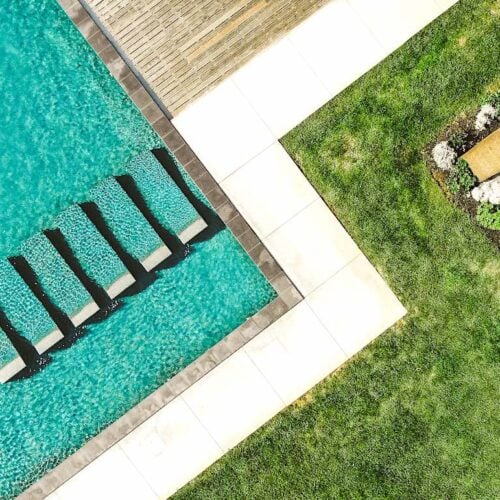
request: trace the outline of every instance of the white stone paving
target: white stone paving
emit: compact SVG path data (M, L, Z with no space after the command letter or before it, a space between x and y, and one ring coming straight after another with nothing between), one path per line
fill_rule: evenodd
M293 309L249 342L244 348L252 360L286 405L290 404L306 392L347 360L347 356L338 344L312 311L309 305L304 300Z
M186 109L176 120L176 126L181 134L189 130L190 139L188 143L195 152L203 151L203 163L214 177L219 182L275 142L272 134L243 96L232 80L228 79L221 84L208 94L211 98L196 100L197 106Z
M351 357L391 326L406 313L405 309L393 295L385 282L369 262L364 255L359 255L349 264L318 288L306 297L306 301L343 350Z
M186 483L223 455L223 451L186 403L182 397L174 400L136 430L120 442L119 446L134 464L139 472L147 481L157 496L161 498L165 498L174 492L172 485Z
M248 101L269 128L275 137L281 137L290 130L290 122L298 123L329 99L329 92L311 68L308 63L294 47L287 36L259 54L233 75L232 79ZM296 99L299 94L301 99ZM267 75L266 79L261 77Z
M255 365L244 350L239 350L182 394L184 400L223 450L227 451L233 447L275 415L284 407L283 402L276 392Z
M51 495L56 500L86 498L164 498L177 490L285 407L307 391L402 317L405 309L276 140L378 62L455 2L450 0L333 0L323 8L216 88L193 103L173 121L176 126L302 293L306 299L204 377Z
M60 500L118 499L123 500L151 500L159 498L146 480L128 458L121 447L117 445L109 449L56 491L55 495L50 497Z
M323 201L319 198L265 238L264 242L271 253L279 258L280 265L305 297L339 271L361 253L359 249L343 227Z
M369 28L385 49L390 53L396 49L443 11L435 0L376 0L348 0L351 6Z
M297 167L281 145L276 142L220 183L223 189L260 238L264 238L320 197Z
M337 0L331 2L314 14L289 34L288 38L297 51L308 64L329 92L329 96L337 94L385 57L386 53L382 45L375 37L368 27L350 6L347 0ZM317 33L321 33L322 43L317 43ZM337 51L333 48L344 48Z

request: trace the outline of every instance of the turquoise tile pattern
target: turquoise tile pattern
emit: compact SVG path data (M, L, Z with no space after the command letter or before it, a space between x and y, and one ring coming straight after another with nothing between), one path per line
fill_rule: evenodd
M174 181L152 153L148 151L137 156L129 163L126 169L136 184L148 207L161 225L177 236L184 230L199 219L200 215L187 199Z
M128 271L122 261L80 207L76 204L71 206L60 214L54 221L54 227L60 230L74 255L81 265L86 274L97 284L105 289Z
M18 357L20 356L17 351L3 329L0 328L0 369Z
M42 233L38 233L22 243L21 250L21 254L29 263L36 275L40 285L56 307L70 317L77 313L87 304L93 300L89 293L73 272L65 261L45 235Z
M123 247L131 256L140 261L144 259L161 246L163 242L146 219L120 185L114 177L106 179L93 188L89 195L90 200L95 203L109 228Z
M9 261L5 259L0 259L0 306L16 331L33 344L37 343L50 333L57 328L55 324L47 312Z
M16 253L22 241L49 226L53 218L72 203L85 201L89 189L106 176L122 174L126 164L140 152L161 146L161 141L128 98L92 49L81 36L55 0L0 0L0 86L1 92L0 115L0 156L1 160L0 179L0 256L6 257Z

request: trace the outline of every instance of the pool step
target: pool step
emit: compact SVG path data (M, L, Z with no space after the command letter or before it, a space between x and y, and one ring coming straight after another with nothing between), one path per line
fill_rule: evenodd
M113 299L123 292L135 283L135 279L120 258L79 205L74 204L62 212L54 221L54 228L60 232L72 253L89 279L104 291L109 299Z
M0 327L0 383L5 383L16 375L26 367L25 363L7 335L4 330Z
M97 313L100 309L136 283L136 276L144 271L151 272L172 255L172 247L179 256L184 246L209 226L193 205L196 201L190 192L189 181L168 170L151 151L135 158L127 167L127 175L119 178L109 177L90 190L88 202L72 205L56 217L51 227L31 237L21 245L20 255L9 260L0 260L0 309L6 316L4 328L26 339L41 355L64 338L63 331L71 325L78 327ZM24 345L20 345L22 356L0 325L0 383L9 380L26 367Z
M17 334L23 337L34 346L40 355L62 339L63 335L47 311L9 260L0 258L0 307Z
M141 264L146 271L150 271L171 255L172 253L116 179L112 177L106 179L93 188L90 193L90 199L96 206L105 223L125 252Z
M151 151L147 151L137 156L129 163L126 169L134 183L140 196L148 209L162 227L174 235L184 244L190 241L208 227L208 225L182 191L178 185ZM131 195L132 199L138 204L138 196Z
M21 254L27 262L34 273L38 283L50 301L56 308L67 316L73 325L77 327L96 313L99 307L89 292L78 278L58 251L44 233L37 233L21 245Z

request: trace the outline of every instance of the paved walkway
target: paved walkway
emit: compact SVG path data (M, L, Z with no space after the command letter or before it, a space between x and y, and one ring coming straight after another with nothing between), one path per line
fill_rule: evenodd
M214 89L190 105L174 119L175 124L305 297L301 303L227 359L51 495L51 499L108 498L133 499L164 498L177 490L285 407L303 394L402 317L406 311L380 276L360 251L283 149L277 139L387 55L452 4L453 0L377 0L334 0Z

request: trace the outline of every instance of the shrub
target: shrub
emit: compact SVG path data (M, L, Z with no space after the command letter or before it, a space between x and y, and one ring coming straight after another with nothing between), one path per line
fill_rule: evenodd
M460 159L455 166L451 172L447 180L448 188L452 194L457 194L460 190L469 191L476 185L477 181L476 177L474 176L469 167L467 162L463 159Z
M454 132L449 138L448 142L455 151L462 151L466 142L467 138L467 134L464 132Z
M497 115L497 111L495 107L490 104L484 104L481 108L476 117L475 125L476 131L482 131L486 129L493 121Z
M484 202L479 205L476 216L476 219L479 225L483 226L483 227L495 230L500 230L500 207L487 202Z
M452 149L446 141L438 143L433 149L432 154L434 160L438 168L447 171L451 170L456 160L457 156L456 152Z

